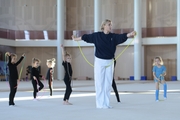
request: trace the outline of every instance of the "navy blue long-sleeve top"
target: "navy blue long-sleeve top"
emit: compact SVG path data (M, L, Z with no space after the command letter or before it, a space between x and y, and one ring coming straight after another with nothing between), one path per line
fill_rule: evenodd
M23 56L15 63L11 63L11 56L9 56L8 66L9 68L10 75L10 79L18 79L18 72L17 67L19 63L20 65L20 63L23 59L24 57Z
M117 45L122 43L126 41L128 39L127 34L127 33L122 34L118 34L112 33L106 34L103 32L94 32L96 33L89 34L85 34L80 38L83 40L88 43L94 43L96 49L95 50L95 56L101 59L112 59L114 58L115 50L116 52L116 47Z

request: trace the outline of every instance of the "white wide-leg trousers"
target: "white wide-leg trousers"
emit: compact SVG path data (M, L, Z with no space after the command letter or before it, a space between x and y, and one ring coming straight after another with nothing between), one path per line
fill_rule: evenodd
M94 69L95 83L96 99L96 107L99 108L108 108L110 107L109 103L110 105L110 94L112 86L113 74L114 68L114 64L113 59L109 60L100 59L96 57L95 58Z

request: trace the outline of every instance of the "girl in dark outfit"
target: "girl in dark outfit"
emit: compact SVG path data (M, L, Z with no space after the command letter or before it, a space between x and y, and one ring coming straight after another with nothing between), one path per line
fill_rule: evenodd
M47 73L46 78L48 81L50 92L50 96L52 96L53 82L53 75L55 64L55 58L51 58L53 59L48 59L46 64L48 68L48 69Z
M117 102L120 102L120 100L118 92L115 81L114 77L113 76L112 86L116 96L117 100ZM114 57L114 68L116 65L116 61Z
M15 105L14 100L14 99L17 89L18 83L17 85L18 77L17 65L20 64L20 63L23 59L25 55L25 54L22 55L18 62L16 62L17 58L17 55L12 53L11 54L8 52L6 52L6 55L10 57L9 58L8 65L10 74L9 79L10 90L9 99L9 106Z
M62 54L63 62L62 64L65 70L64 82L66 86L66 90L65 93L63 101L64 99L64 103L62 104L67 105L71 105L73 104L69 103L69 98L72 91L71 83L72 75L73 70L72 72L71 62L71 58L70 54L66 53L64 56L64 48L62 44L61 46L62 50Z
M41 61L39 59L35 58L34 59L33 57L32 62L31 76L32 84L34 89L33 93L34 101L36 101L37 92L39 92L42 88L43 90L44 85L43 84L40 80L39 78L43 76L41 74L40 76L40 71L38 69L39 66ZM37 88L37 84L39 87L40 88Z
M112 62L113 60L117 45L122 43L126 41L129 37L134 37L136 33L135 31L128 33L121 34L111 33L111 30L112 24L111 20L106 19L106 20L102 22L101 27L101 31L90 34L85 34L81 37L77 37L73 35L72 34L72 39L76 41L84 40L85 42L89 43L93 43L95 46L95 52L94 71L95 84L96 98L96 107L99 108L112 108L110 105L110 95L112 83L114 67L114 63Z

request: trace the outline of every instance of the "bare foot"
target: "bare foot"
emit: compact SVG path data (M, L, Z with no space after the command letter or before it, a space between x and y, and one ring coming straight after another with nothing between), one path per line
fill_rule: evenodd
M64 103L62 104L67 105L72 105L72 103L67 102L69 101L64 101Z
M67 102L68 105L72 105L72 103Z

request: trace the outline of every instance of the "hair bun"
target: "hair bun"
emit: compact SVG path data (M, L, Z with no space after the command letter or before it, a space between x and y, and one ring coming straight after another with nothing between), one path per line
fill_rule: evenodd
M55 62L57 60L55 58L51 58L53 59L51 60Z

